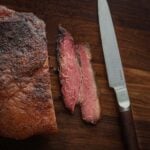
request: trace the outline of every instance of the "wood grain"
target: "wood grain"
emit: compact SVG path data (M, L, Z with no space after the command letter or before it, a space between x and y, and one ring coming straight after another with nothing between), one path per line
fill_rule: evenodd
M47 31L48 45L50 60L50 67L52 83L52 89L57 119L59 130L58 134L47 137L36 137L23 141L17 141L1 138L0 141L0 150L28 150L32 149L41 150L80 150L84 149L89 150L124 150L121 136L119 119L118 118L118 113L115 96L112 90L108 87L108 83L106 74L104 61L99 33L97 14L97 0L26 0L0 0L0 3L18 11L23 11L32 12L45 21L47 25ZM131 99L134 119L139 143L141 150L150 150L150 0L138 0L134 1L128 0L108 0L112 14L115 26L122 59L129 93ZM90 44L93 58L92 63L95 73L103 115L102 120L96 126L92 126L85 124L81 121L79 108L77 108L74 115L70 115L63 105L60 91L60 87L58 79L58 75L53 72L53 67L57 67L56 58L56 49L57 27L60 23L72 33L77 42L87 42Z

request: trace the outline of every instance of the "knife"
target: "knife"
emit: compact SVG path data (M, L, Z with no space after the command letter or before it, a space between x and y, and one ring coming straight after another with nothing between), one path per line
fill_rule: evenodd
M126 149L131 150L137 150L139 149L137 139L133 118L132 114L130 101L129 98L124 75L123 68L121 61L118 45L111 16L107 0L98 0L98 11L99 23L101 35L102 45L105 61L107 74L108 78L109 86L115 90L117 101L119 107L120 113L121 125L125 142L125 145Z

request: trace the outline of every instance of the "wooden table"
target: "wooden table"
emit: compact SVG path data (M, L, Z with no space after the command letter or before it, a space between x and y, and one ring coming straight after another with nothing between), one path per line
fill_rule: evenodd
M52 88L57 119L59 130L58 134L47 137L37 137L22 141L16 141L0 138L0 150L80 150L123 150L123 142L121 137L120 126L118 117L118 113L115 96L113 90L109 88L107 79L99 32L97 14L97 0L0 0L0 3L18 11L32 12L45 21L47 25L48 46L50 59L50 68L51 72ZM108 0L112 14L116 30L122 59L129 93L131 99L136 129L141 150L150 150L150 0ZM73 115L69 114L62 102L58 77L53 71L53 67L57 67L56 58L56 54L55 47L56 49L57 30L58 24L61 24L71 32L77 42L87 42L90 44L93 58L92 62L95 73L102 110L102 120L95 126L90 126L81 121L79 108L78 107Z

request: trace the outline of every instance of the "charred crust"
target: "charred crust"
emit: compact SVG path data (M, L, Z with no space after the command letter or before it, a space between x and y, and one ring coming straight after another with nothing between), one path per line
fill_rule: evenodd
M44 63L46 59L45 50L46 52L47 47L44 38L37 36L37 33L32 31L25 20L21 18L17 20L8 22L4 22L0 21L0 53L1 57L0 64L4 63L6 64L8 68L12 68L12 72L16 75L20 76L25 74L31 76L35 70L39 69ZM37 54L41 53L40 54L40 55Z
M60 23L58 27L59 34L63 35L68 32L67 31L65 28L64 29Z

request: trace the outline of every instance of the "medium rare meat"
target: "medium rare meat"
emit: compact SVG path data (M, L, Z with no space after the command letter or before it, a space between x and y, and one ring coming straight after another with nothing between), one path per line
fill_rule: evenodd
M91 63L91 56L89 46L85 45L79 45L76 50L79 57L81 69L82 79L81 89L80 94L80 101L82 116L85 121L90 122L94 124L95 123L99 120L100 116L100 109L99 100L97 94L97 89L96 85L92 68Z
M79 99L79 94L81 81L81 77L80 69L77 58L75 52L75 47L73 39L71 35L65 29L60 26L59 29L60 32L58 42L58 50L59 68L60 72L59 77L60 75L60 81L62 86L61 89L64 99L65 106L73 113L75 105Z
M64 102L66 107L73 112L76 104L80 104L82 113L82 118L87 122L94 124L99 120L100 116L100 109L99 100L97 94L97 90L93 72L92 67L90 62L91 58L89 49L87 46L83 45L76 45L74 42L73 38L69 32L65 29L60 26L59 27L59 32L60 32L58 40L58 58L60 69L59 73L61 85L62 93L64 98Z
M48 54L47 49L45 29L45 25L43 21L39 19L31 13L19 13L6 8L7 7L0 6L0 136L2 136L17 139L24 139L37 134L49 134L56 131L57 129L56 121L53 103L50 84L50 78L48 60Z

